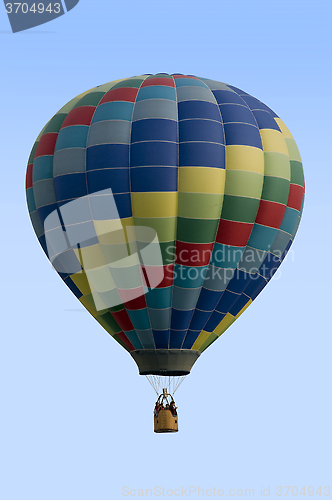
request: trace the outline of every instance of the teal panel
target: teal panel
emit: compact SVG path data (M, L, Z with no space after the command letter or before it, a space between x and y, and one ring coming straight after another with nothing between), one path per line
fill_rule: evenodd
M270 227L255 224L248 242L248 246L252 247L259 250L268 251L271 247L277 234L278 230Z
M150 329L150 322L148 312L146 308L145 309L137 310L127 310L127 312L130 318L135 329L139 329L142 330L146 329Z
M147 304L149 308L163 309L166 308L171 307L172 293L172 286L163 288L158 288L151 290L145 295Z
M198 288L202 286L204 281L208 266L197 267L183 266L176 264L174 270L175 274L174 285L183 288Z
M289 207L287 207L285 213L283 220L280 227L281 230L285 231L290 234L293 234L294 230L296 227L298 223L299 216L299 212L296 210Z
M214 246L211 259L211 265L218 267L235 269L242 256L245 247L235 247L218 243L215 243Z
M129 102L125 102L119 101L121 102L112 102L104 103L100 105L96 108L91 124L102 121L114 119L121 120L131 121L133 111L134 103Z
M50 156L44 156L38 157L34 160L33 165L33 183L45 179L52 179L53 177L53 155L48 155Z
M76 125L74 126L70 126L60 130L56 143L55 150L56 151L63 149L79 147L82 148L86 147L87 138L89 127L80 125Z

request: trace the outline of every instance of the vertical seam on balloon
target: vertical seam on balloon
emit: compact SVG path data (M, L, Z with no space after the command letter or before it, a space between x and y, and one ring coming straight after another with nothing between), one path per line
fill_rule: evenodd
M208 317L200 333L203 331L206 325L215 311L219 303L222 298L223 294L227 288L230 282L232 281L233 277L232 277L224 290L220 291L220 296L218 301L213 310ZM227 169L226 166L226 139L225 134L224 132L225 152L225 186L226 184ZM216 99L218 109L221 117L221 120L222 124L224 123L223 120L218 101ZM251 111L247 103L239 96L243 101L245 107ZM238 95L229 85L225 84L227 88L231 89L230 92L234 92ZM222 213L222 209L221 208L221 212L218 226L217 231L218 233L218 230L221 218ZM214 95L214 91L210 89L212 94ZM212 251L210 261L211 263L212 253L213 255L213 250ZM210 263L209 264L209 268L212 267ZM216 241L213 246L213 249L215 245ZM199 334L196 340L195 341L197 340L200 334ZM204 283L203 282L203 286L202 289L204 287ZM224 126L223 125L223 130L224 130ZM243 249L242 256L244 251ZM249 242L249 237L248 240Z
M130 190L131 208L133 221L133 225L135 234L136 246L137 246L136 232L135 229L133 209L132 199L131 180L131 147L132 129L133 119L135 107L140 89L141 89L143 84L151 75L141 75L146 77L141 82L139 87L133 104L132 115L130 123L129 147L129 186ZM145 302L146 304L146 308L149 320L150 326L151 335L155 350L156 350L156 346L152 330L151 320L145 294L144 295ZM143 350L146 349L142 343L139 337L138 337L140 341L142 345ZM140 269L142 275L144 270ZM143 287L143 293L144 291L144 285ZM134 328L135 332L136 332L135 326ZM127 311L127 308L124 309ZM138 253L138 247L137 250ZM140 263L140 258L139 261ZM128 312L127 313L129 316Z
M115 81L115 82L101 97L98 103L95 108L95 110L91 118L91 119L87 136L86 140L85 153L84 161L85 163L84 168L85 166L85 176L87 196L89 206L91 215L91 219L92 223L94 221L91 207L87 178L87 146L91 129L91 125L93 120L93 118L101 101L108 92L115 86L118 81ZM122 332L122 329L112 314L110 310L110 308L107 308L108 311L112 316L114 320L121 330ZM87 95L96 90L99 87L94 87ZM118 333L110 334L113 338L115 334L116 335L121 332L116 332ZM96 235L99 243L100 244L98 236L96 231ZM90 292L91 292L91 288L89 283ZM98 313L97 317L100 316ZM103 256L104 254L102 250ZM83 271L84 269L82 265ZM96 308L97 314L98 312Z
M225 163L224 167L225 172L224 185L225 188L226 178L226 144L224 128L223 120L218 103L212 91L203 80L197 77L206 87L212 95L215 101L220 117L220 122L222 127L224 147L224 155ZM188 331L190 327L197 305L200 296L206 279L206 274L203 283L200 289L193 312L187 331L182 343L182 347L187 337ZM214 241L216 237L220 221L224 200L224 194L223 196L223 201L221 207L218 225L215 234ZM212 248L209 262L205 269L209 270L211 259L213 254L213 250L215 245L215 241ZM202 329L199 334L200 335ZM192 345L191 347L190 349L192 349Z
M171 287L171 300L170 304L169 325L169 337L168 348L170 348L171 337L171 333L172 329L171 326L172 322L173 300L175 276L176 255L177 233L178 220L179 200L179 179L180 157L179 124L179 118L178 105L179 105L178 101L177 88L174 76L171 73L171 77L173 81L175 90L176 100L177 122L176 120L177 134L177 193L177 212L175 224L175 234L174 243L175 247L173 267L173 279Z

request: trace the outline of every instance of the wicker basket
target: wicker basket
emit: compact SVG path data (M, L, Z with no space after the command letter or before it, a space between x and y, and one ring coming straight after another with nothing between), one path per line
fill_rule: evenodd
M178 415L173 416L170 410L166 409L162 409L154 419L154 432L158 433L177 432L178 430Z

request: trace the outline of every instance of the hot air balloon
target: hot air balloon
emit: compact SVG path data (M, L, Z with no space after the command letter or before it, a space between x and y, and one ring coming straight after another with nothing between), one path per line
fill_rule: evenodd
M30 217L39 242L60 276L82 304L114 339L132 355L141 375L146 375L158 394L158 382L164 388L163 418L156 410L155 431L177 431L177 416L167 414L176 387L165 389L165 380L177 384L187 375L198 358L245 310L265 287L284 259L292 243L301 218L304 194L304 179L300 155L292 135L279 117L262 102L232 85L188 75L163 73L132 77L98 86L74 98L56 113L42 130L32 149L27 167L26 190Z

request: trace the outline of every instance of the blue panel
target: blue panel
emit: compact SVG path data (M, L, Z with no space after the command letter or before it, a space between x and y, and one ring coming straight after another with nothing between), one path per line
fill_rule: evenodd
M253 113L257 122L259 129L274 129L280 131L280 129L272 115L269 112L261 110L254 110Z
M71 199L75 199L87 195L86 177L84 173L76 173L72 174L64 175L59 176L54 179L54 189L57 201L62 201Z
M179 162L180 166L200 166L221 168L225 168L225 148L222 144L203 143L181 143L180 148Z
M169 338L170 334L169 330L153 330L153 335L156 347L156 349L168 349L169 347Z
M108 168L123 167L129 167L129 144L106 144L94 146L87 148L86 165L87 170L91 170Z
M188 330L184 341L182 347L182 349L191 349L194 343L197 339L200 333L201 332L197 331Z
M242 95L246 96L245 95L249 96L249 94L238 88L234 86L230 85L227 86L238 94L242 96Z
M57 203L51 203L53 204L46 205L42 207L38 208L38 214L42 223L43 224L48 215L50 215L55 209L56 211L58 207Z
M166 191L176 192L178 188L177 186L178 182L178 171L177 167L168 167L165 166L161 167L138 167L131 170L131 191L134 192L168 192Z
M145 119L136 121L132 123L131 141L132 143L141 141L160 140L166 141L177 142L178 138L177 133L177 124L174 120L162 119Z
M81 125L74 125L76 126L71 126L61 129L58 135L55 147L55 151L62 149L78 147L83 148L81 147L86 147L87 138L89 127Z
M227 314L221 313L217 312L219 311L214 311L211 316L206 325L205 326L204 331L209 332L211 333L219 324L223 319L226 315Z
M226 314L235 303L238 299L240 295L229 291L225 290L216 308L216 311Z
M226 141L226 145L244 145L256 147L262 149L262 142L258 127L241 123L229 123L224 125L225 137Z
M258 296L267 283L267 281L262 277L258 275L258 277L256 280L257 275L254 275L255 279L252 279L245 291L246 296L247 295L253 300Z
M220 110L222 117L224 123L230 123L235 122L251 124L257 127L256 121L250 109L244 105L234 104L225 104L220 106Z
M136 349L143 349L143 346L134 329L131 331L125 331L125 334L128 339L134 347Z
M203 287L196 305L196 309L197 309L210 312L214 310L221 296L221 292L212 290L209 290Z
M129 176L129 168L124 167L124 168L96 170L91 171L87 172L87 178L88 192L93 193L107 189L111 188L113 193L125 193L130 191Z
M201 81L197 79L193 78L174 78L176 87L189 86L195 86L207 88L207 86Z
M38 240L43 250L47 256L48 258L47 246L45 236L44 234L38 238Z
M150 327L150 322L148 312L146 308L145 309L137 310L127 310L127 312L130 318L135 329L149 329Z
M250 109L254 110L259 109L268 111L273 117L278 117L278 115L276 113L263 103L257 99L249 95L244 95L243 98L250 108Z
M134 103L128 102L124 102L122 101L118 102L109 102L101 104L97 107L93 117L91 123L92 124L96 122L107 120L112 120L116 119L121 120L131 121L133 112Z
M297 225L299 216L299 212L296 210L289 207L287 207L281 224L280 229L290 234L292 234Z
M218 104L230 103L239 104L245 105L245 103L241 97L239 96L234 92L226 90L212 90Z
M184 120L179 123L179 142L196 141L201 141L214 142L224 144L224 133L223 128L221 122L199 119L195 119L191 120Z
M211 119L212 120L221 121L220 112L218 106L212 103L204 101L183 101L178 104L178 115L179 121L181 120L193 118Z
M171 328L175 330L187 330L189 326L194 310L185 311L181 310L172 309L171 324Z
M202 286L204 281L208 266L198 267L180 266L182 265L175 264L174 271L175 280L174 281L174 285L179 287L186 288L197 288Z
M33 183L43 179L49 179L53 178L53 155L48 155L50 156L41 156L36 158L33 163Z
M189 327L192 330L196 330L200 331L204 329L204 327L211 315L211 311L204 311L198 310L196 309L191 320Z
M170 343L169 348L172 349L180 349L182 346L182 344L186 334L186 330L182 331L177 331L171 330L170 335Z
M136 102L146 99L167 99L171 100L176 101L176 92L174 87L158 85L153 85L149 86L140 88L136 100Z
M249 283L250 279L250 277L249 273L236 269L233 277L229 283L227 287L227 290L239 294L243 292Z
M172 294L172 287L158 288L151 290L145 295L147 304L151 308L162 309L167 308L171 306Z
M131 164L132 167L139 166L145 166L149 165L153 166L158 165L177 166L178 154L178 148L177 143L163 142L146 142L133 144L132 143L130 152Z
M234 316L236 316L242 309L247 303L250 299L245 295L241 295L240 297L230 310L229 312Z
M130 193L125 194L108 194L100 196L91 196L89 197L92 214L94 220L111 220L119 218L126 218L132 216Z
M269 251L278 233L278 229L273 228L256 224L255 224L250 237L247 245L255 249L266 251Z
M282 262L289 250L293 242L294 241L290 240L281 256L281 260L280 258L281 262Z

